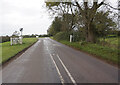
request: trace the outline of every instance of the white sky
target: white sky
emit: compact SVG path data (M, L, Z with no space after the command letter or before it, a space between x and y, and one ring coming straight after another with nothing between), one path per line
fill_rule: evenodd
M45 7L44 0L0 0L0 35L13 35L11 34L15 31L19 31L19 28L24 28L23 34L46 34L47 32L47 30L51 23L53 19L50 18L49 13L48 13L46 8ZM117 6L117 0L107 0L110 1L111 5L115 7Z
M52 19L50 19L49 14L48 14L44 4L44 0L1 0L0 3L1 3L0 5L2 9L1 11L0 9L0 15L2 19L0 19L1 28L0 35L11 35L15 30L19 31L19 28L24 28L23 34L46 34L48 28L51 23Z

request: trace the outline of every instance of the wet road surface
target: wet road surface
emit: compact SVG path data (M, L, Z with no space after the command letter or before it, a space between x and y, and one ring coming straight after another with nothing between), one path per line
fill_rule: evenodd
M118 81L118 69L115 67L103 62L104 61L102 61L91 56L81 52L73 49L69 47L55 41L49 38L41 38L43 39L39 39L37 43L36 43L26 51L20 56L16 59L3 68L2 73L2 82L5 83L63 83L61 84L68 83L73 83L76 85L75 83L117 83Z

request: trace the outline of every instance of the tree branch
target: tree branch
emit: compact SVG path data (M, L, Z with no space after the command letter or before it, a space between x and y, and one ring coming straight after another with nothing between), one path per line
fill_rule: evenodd
M88 0L86 1L84 1L84 6L86 11L88 8Z
M113 9L116 10L120 10L119 8L115 8L108 4L104 3L104 5L108 6Z
M80 11L83 11L81 7L77 1L75 1L76 4Z

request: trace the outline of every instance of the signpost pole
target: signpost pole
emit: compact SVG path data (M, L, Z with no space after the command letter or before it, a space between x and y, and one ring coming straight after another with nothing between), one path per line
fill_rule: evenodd
M23 28L20 28L21 34L20 42L22 45L22 41L23 37L22 36Z
M70 35L70 42L72 42L72 37L74 36Z
M12 41L12 36L11 39L10 37L11 45L13 44Z

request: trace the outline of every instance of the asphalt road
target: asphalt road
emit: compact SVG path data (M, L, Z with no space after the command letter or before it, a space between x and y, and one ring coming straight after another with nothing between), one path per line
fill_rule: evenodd
M102 61L91 56L76 50L57 42L49 38L43 38L41 39L26 51L23 54L3 68L2 73L2 82L5 83L63 83L61 84L68 83L73 83L76 85L75 83L117 83L118 81L118 70L117 68L106 63Z

